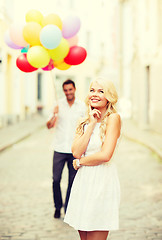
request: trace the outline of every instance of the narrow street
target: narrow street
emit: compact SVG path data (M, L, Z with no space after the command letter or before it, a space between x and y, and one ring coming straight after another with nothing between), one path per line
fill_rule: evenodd
M0 240L79 240L77 232L63 223L63 211L61 219L57 220L53 218L54 210L52 196L52 151L50 147L52 139L52 133L43 128L29 137L0 153L0 190L1 194L0 201ZM118 232L111 232L108 239L113 240L158 240L162 239L162 211L161 213L162 205L162 165L150 151L143 146L121 137L116 153L116 162L120 179L121 187L120 227ZM62 188L65 197L67 179L67 172L65 167L62 180Z

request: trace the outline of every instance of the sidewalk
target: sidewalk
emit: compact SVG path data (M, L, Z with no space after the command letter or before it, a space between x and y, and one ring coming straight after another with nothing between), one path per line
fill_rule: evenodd
M0 129L0 152L6 149L16 143L31 135L33 133L41 128L46 126L46 117L43 116L38 114L32 118L7 127ZM162 160L162 135L161 135L150 130L142 130L137 127L131 120L127 119L125 119L124 121L123 119L122 129L123 135L127 138L133 141L135 141L147 147L152 151Z
M0 129L0 152L10 147L14 144L24 139L32 134L36 131L40 129L41 127L45 127L47 118L46 118L42 115L37 114L32 117L28 119L12 125Z
M159 134L151 130L143 130L136 126L131 120L127 119L126 118L123 122L122 129L123 135L130 140L137 142L143 145L148 148L157 155L160 160L162 160L162 134Z

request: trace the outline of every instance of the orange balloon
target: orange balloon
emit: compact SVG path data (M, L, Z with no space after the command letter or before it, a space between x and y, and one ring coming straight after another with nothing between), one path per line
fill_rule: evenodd
M55 61L54 60L54 65L55 67L64 62L64 60L62 58L61 60Z
M54 62L54 65L57 69L62 70L66 70L70 68L72 66L68 64L67 64L62 60L63 61L58 61Z

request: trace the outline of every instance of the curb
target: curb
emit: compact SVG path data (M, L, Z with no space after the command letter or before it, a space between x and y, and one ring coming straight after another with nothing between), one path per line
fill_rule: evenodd
M155 154L156 154L156 155L161 162L162 162L162 152L154 145L155 146L151 145L147 144L147 143L136 138L131 137L126 134L123 133L123 136L128 139L128 140L133 141L137 143L142 145L150 150Z
M45 126L43 125L41 126L40 126L30 132L23 135L19 137L18 138L11 141L5 144L0 146L0 153L13 146L13 145L18 143L29 137L33 134Z

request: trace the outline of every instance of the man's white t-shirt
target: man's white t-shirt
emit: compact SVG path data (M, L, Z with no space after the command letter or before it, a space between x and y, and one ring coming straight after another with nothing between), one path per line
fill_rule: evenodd
M75 134L77 124L80 118L84 117L85 115L85 106L84 102L79 101L81 100L75 99L75 100L71 107L69 105L65 97L62 99L58 100L58 104L59 108L58 117L56 124L54 128L54 136L53 147L55 151L63 153L71 153L71 147Z

